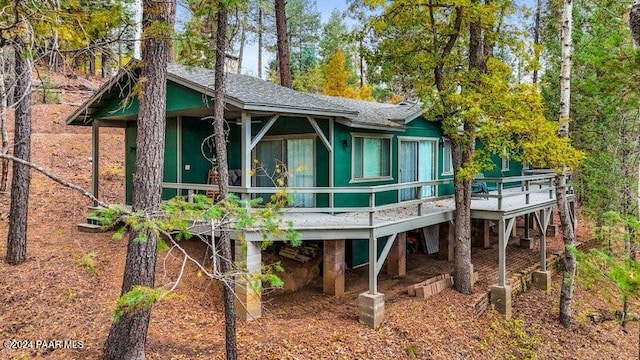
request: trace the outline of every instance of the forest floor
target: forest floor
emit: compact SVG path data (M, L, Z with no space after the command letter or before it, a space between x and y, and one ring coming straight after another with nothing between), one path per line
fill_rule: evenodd
M615 320L595 325L586 315L598 309L610 310L620 306L611 303L602 286L595 290L579 285L574 296L576 321L572 331L559 326L557 316L560 278L556 274L550 293L532 289L514 299L513 320L506 321L493 310L479 316L474 315L473 304L478 295L464 296L449 289L427 300L410 297L404 292L407 282L382 276L379 284L387 296L385 307L386 319L378 330L369 329L357 322L357 294L367 289L366 269L347 270L347 293L339 299L323 294L321 281L312 282L302 290L286 293L275 291L265 295L263 318L249 323L238 323L239 356L244 359L560 359L638 359L638 322L630 323L625 331ZM9 266L0 260L0 340L82 340L82 349L0 349L0 359L98 359L110 326L112 313L121 285L126 247L126 240L113 240L110 233L93 234L78 232L75 225L84 220L89 200L51 181L33 171L30 197L27 262L19 266ZM199 275L194 266L189 266L175 296L154 306L147 342L147 359L215 359L224 357L224 327L220 285ZM35 162L68 180L89 188L91 173L91 128L65 126L65 119L76 107L69 105L40 104L33 107L32 157ZM124 175L124 138L122 129L100 129L101 198L108 202L122 202ZM159 257L156 280L161 284L172 282L182 260L163 253ZM0 194L0 254L5 255L8 218L9 193ZM197 241L187 241L184 246L194 255L204 257L203 248ZM82 100L78 94L62 94L63 102L78 103ZM582 224L578 235L581 242L590 238L590 229ZM82 265L87 258L92 258L97 272L93 275ZM99 84L96 80L74 80L96 88ZM420 259L412 255L409 259L410 268ZM549 246L561 246L557 237ZM487 283L475 287L481 292ZM53 81L71 81L61 77Z

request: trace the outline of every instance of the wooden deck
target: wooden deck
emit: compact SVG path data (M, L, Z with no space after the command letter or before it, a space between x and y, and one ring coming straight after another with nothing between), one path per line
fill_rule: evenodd
M389 209L377 211L361 211L332 214L321 212L298 212L298 209L285 209L282 218L285 222L291 222L298 233L301 240L360 239L368 239L372 230L374 237L378 238L395 234L449 221L453 219L455 206L453 198L435 200L426 200L421 203L404 206L400 204L396 207ZM498 198L497 192L491 192L488 198L482 197L473 197L471 205L471 212L472 218L497 220L501 218L518 216L531 213L553 205L556 201L554 193L550 199L548 190L529 194L528 200L521 187L502 190L502 197ZM251 229L246 229L245 234L248 241L258 241L262 238L257 233L253 237Z

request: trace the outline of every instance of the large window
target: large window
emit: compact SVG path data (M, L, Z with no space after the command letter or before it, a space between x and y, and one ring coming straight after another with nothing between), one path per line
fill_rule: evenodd
M353 151L352 157L353 161L352 177L354 181L361 180L378 179L391 177L391 136L357 135L352 135Z
M445 175L452 175L453 173L452 158L451 141L447 138L443 139L443 151L442 174Z

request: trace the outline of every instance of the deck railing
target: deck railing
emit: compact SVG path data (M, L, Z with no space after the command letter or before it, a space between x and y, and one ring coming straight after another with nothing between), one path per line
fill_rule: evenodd
M555 189L554 178L555 180L555 173L550 173L548 170L544 172L532 175L515 176L498 178L478 178L473 181L494 185L495 193L473 193L471 198L476 198L497 199L497 204L498 210L503 210L503 199L525 195L525 204L529 205L531 201L531 194L542 193L548 193L548 199L554 199ZM504 190L511 190L506 192Z
M375 213L382 211L386 211L418 205L418 216L424 215L424 206L429 202L452 198L452 194L438 196L440 186L453 184L453 179L437 179L439 180L420 181L395 184L368 186L328 187L287 187L288 194L327 194L329 198L329 205L325 207L289 207L284 210L288 213L336 213L367 212L369 216L369 225L373 226ZM526 204L530 204L531 194L547 192L550 200L554 198L554 174L547 171L539 174L498 178L480 178L475 181L496 184L497 191L486 194L472 194L473 198L497 199L498 205L498 210L502 210L504 199L524 195ZM186 190L189 197L198 192L218 191L218 185L183 183L172 183L164 182L163 189L176 189L179 193ZM229 192L234 193L245 199L267 194L275 194L283 189L275 187L249 187L229 186ZM369 204L360 206L335 206L336 196L342 194L367 194ZM379 194L397 191L397 201L387 204L376 205ZM416 199L400 201L400 193L410 188L416 195ZM430 188L433 196L421 197L424 188Z

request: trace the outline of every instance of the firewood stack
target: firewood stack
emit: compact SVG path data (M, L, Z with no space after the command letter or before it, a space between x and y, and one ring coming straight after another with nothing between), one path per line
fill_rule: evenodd
M317 243L310 243L296 247L286 245L279 251L279 255L287 258L295 260L299 262L304 263L316 258L318 254L319 247Z

